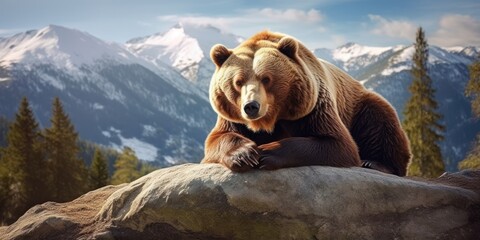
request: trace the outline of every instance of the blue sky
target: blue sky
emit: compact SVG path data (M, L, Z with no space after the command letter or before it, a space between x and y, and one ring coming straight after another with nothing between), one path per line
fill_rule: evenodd
M104 40L122 43L132 38L165 31L179 21L213 25L225 31L246 37L265 29L287 33L299 39L311 48L325 47L332 48L348 42L354 42L365 45L376 46L387 46L413 43L414 33L417 27L421 26L425 29L430 44L442 46L480 46L480 0L409 0L397 1L377 0L363 1L359 0L277 1L254 0L234 1L221 0L213 1L189 0L147 1L105 0L85 0L81 1L61 0L0 0L0 36L8 36L18 32L45 27L49 24L54 24L86 31Z

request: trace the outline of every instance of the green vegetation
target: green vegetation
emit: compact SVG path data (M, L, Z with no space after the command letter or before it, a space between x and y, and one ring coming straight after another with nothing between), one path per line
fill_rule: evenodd
M117 158L115 166L117 170L114 174L115 184L132 181L137 178L154 170L153 166L139 161L132 149L126 147L121 155L114 150L84 141L79 140L78 134L65 111L59 99L55 98L52 105L51 126L42 131L39 126L29 105L27 98L23 98L14 120L10 123L5 117L0 117L0 225L13 223L30 208L35 205L48 201L64 202L72 200L90 190L108 185L110 177L109 171Z
M107 164L107 160L100 149L96 148L92 162L89 172L90 180L90 189L96 189L107 185L109 181L108 168Z
M46 163L42 146L42 137L39 128L27 99L23 98L17 113L13 122L10 126L7 136L7 146L2 151L2 156L0 162L1 196L0 203L2 203L0 216L2 221L9 222L14 220L24 212L34 205L46 201L48 194L48 177Z
M7 135L10 123L9 122L5 117L0 116L0 148L2 147L6 147L7 145Z
M473 63L469 66L469 70L470 78L466 86L465 92L466 96L471 98L471 100L472 110L476 117L480 118L480 53L479 55L474 63Z
M460 162L459 161L458 167L460 170L471 169L480 169L480 134L478 135L477 136L476 141L473 148L469 153L465 159Z
M472 111L477 118L480 118L480 53L476 60L469 68L470 78L466 86L465 92L466 96L471 99ZM472 150L469 153L465 159L461 161L458 165L459 169L480 169L480 133L477 137Z
M59 99L55 98L53 102L51 122L51 127L45 130L45 145L47 153L47 158L51 173L53 187L52 200L58 202L64 202L72 200L86 192L87 188L86 182L87 176L87 171L84 163L78 157L79 150L77 145L78 135L73 126L69 118L64 111Z
M405 106L403 126L409 138L413 155L412 161L407 170L407 175L412 176L418 176L431 178L437 177L443 173L445 168L442 158L441 151L438 142L443 140L442 132L444 131L444 126L439 123L442 117L438 112L438 105L435 99L435 91L433 87L432 81L427 72L428 52L428 46L423 29L419 28L416 34L415 52L413 56L412 76L413 80L409 88L411 95Z
M130 182L140 177L140 173L139 168L140 166L138 158L135 156L135 152L129 147L125 147L119 157L115 163L115 171L112 177L111 183L115 185L119 184L124 183Z

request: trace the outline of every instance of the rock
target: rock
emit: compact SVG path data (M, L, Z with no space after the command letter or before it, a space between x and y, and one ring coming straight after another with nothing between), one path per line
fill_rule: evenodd
M0 239L66 239L73 238L89 226L94 225L94 217L98 212L100 208L108 197L115 191L126 185L126 184L115 186L107 186L97 190L88 193L71 202L61 203L48 202L43 204L34 206L30 209L12 225L0 228Z
M32 237L50 239L288 239L474 239L480 236L480 171L467 171L443 176L434 180L408 179L360 168L345 169L319 166L282 169L275 171L255 171L244 173L233 173L222 166L214 164L186 164L156 171L129 184L105 187L89 193L69 203L47 203L33 207L15 223L7 227L0 228L0 235L8 239L28 239Z

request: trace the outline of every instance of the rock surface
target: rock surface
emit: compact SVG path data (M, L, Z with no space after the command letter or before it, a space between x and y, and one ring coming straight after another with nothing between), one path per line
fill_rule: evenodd
M438 239L474 239L480 237L480 171L467 171L446 175L432 181L414 180L380 173L372 170L358 168L344 169L318 166L283 169L275 171L254 171L241 174L233 173L218 164L186 164L156 171L129 184L109 186L90 192L71 202L59 204L49 202L32 208L14 224L0 228L1 239L242 239Z

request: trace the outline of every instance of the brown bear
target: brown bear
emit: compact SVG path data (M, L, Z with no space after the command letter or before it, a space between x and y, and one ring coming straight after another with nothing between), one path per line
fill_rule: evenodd
M219 44L212 47L210 55L216 67L210 85L209 94L211 105L218 115L217 123L208 136L205 143L205 156L201 163L219 163L236 172L241 172L256 168L269 170L290 167L314 165L341 167L362 166L401 176L406 175L406 168L411 157L408 140L400 124L394 108L381 96L364 88L360 83L333 65L318 59L300 42L289 36L279 33L265 31L257 34L233 49L229 49Z

